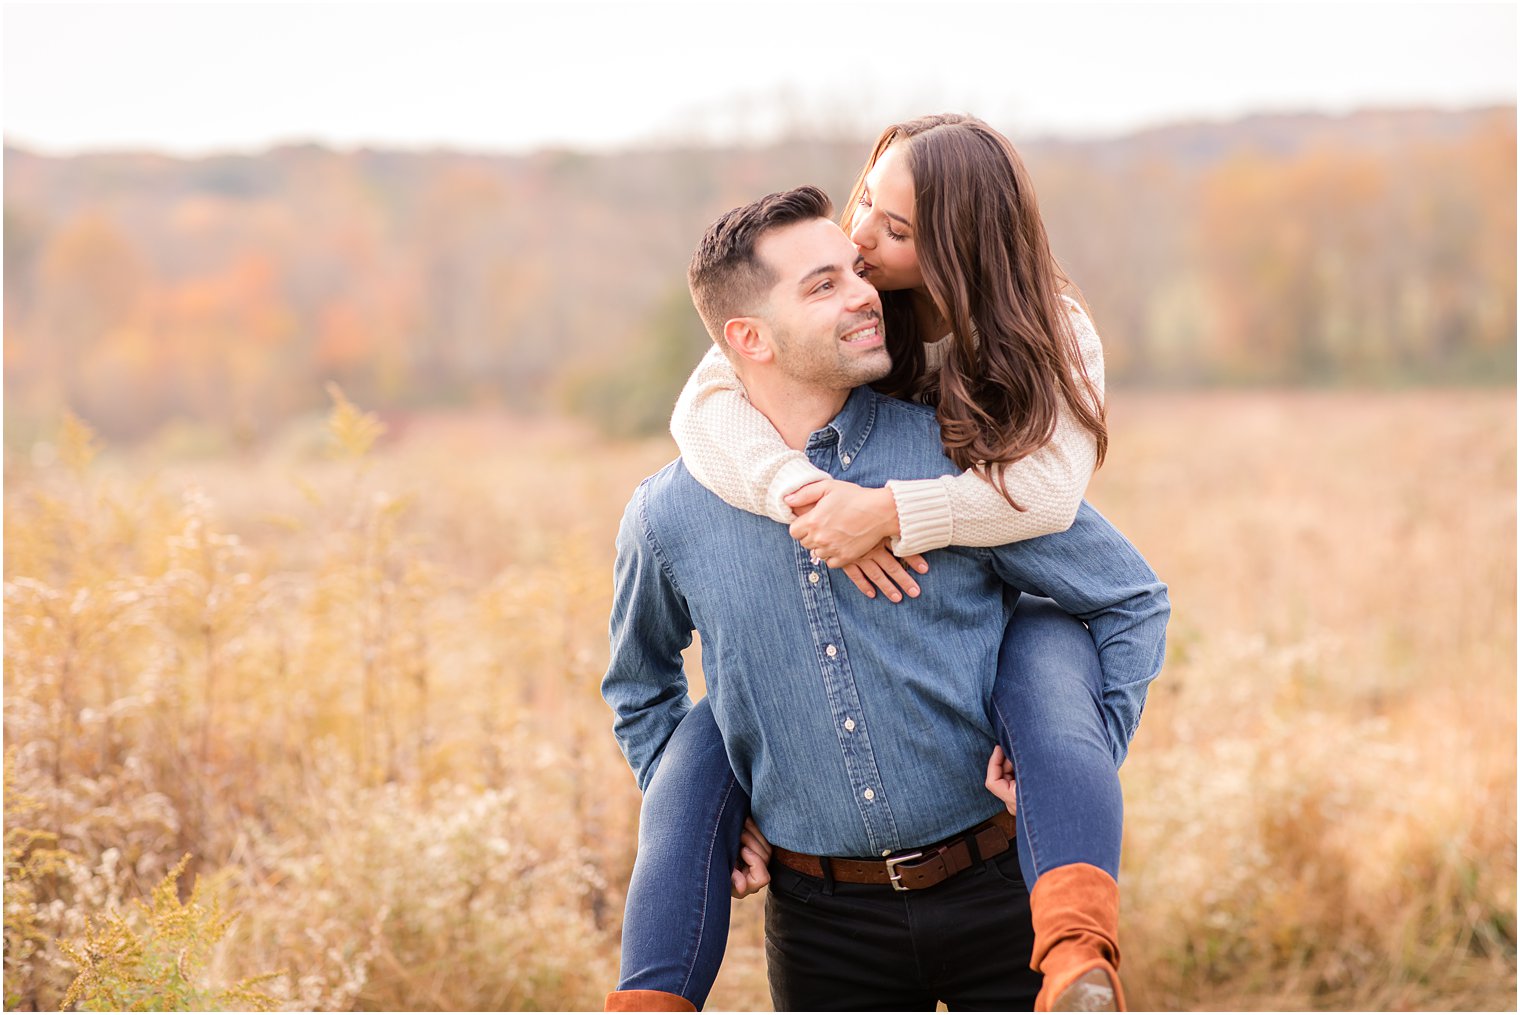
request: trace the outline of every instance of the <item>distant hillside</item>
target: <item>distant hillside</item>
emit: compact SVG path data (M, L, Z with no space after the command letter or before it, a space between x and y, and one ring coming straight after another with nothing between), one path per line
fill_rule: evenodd
M322 400L321 381L333 376L368 404L393 405L496 398L529 410L619 390L658 419L676 374L705 341L684 301L683 266L703 226L720 211L769 191L813 181L842 201L871 139L798 140L751 148L651 148L610 155L555 151L525 156L286 147L259 154L183 159L136 153L57 158L5 147L5 390L13 413L45 413L66 402L113 433L141 433L178 414L237 425L256 432ZM1117 383L1368 383L1513 379L1515 320L1515 108L1371 111L1346 116L1257 116L1231 123L1177 125L1105 141L1016 140L1034 175L1056 252L1090 300Z
M1202 170L1246 152L1286 160L1320 148L1382 156L1406 149L1415 140L1431 143L1452 142L1494 129L1502 121L1515 122L1515 106L1449 111L1423 109L1369 110L1339 117L1326 114L1259 114L1227 122L1193 122L1173 124L1107 140L1066 142L1055 139L1034 139L1026 148L1032 153L1080 151L1095 163L1114 167L1162 158L1179 168Z

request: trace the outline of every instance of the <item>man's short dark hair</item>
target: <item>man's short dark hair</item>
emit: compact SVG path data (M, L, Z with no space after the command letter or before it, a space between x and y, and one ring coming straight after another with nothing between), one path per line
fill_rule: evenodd
M688 282L694 304L713 340L726 350L722 329L729 319L752 314L776 280L773 271L756 256L756 244L768 231L799 222L832 217L832 205L826 194L817 187L804 186L789 191L771 194L750 204L728 211L708 228L696 250L688 268Z

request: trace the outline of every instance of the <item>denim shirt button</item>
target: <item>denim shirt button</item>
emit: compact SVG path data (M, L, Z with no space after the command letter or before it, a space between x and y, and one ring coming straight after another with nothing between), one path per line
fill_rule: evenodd
M809 582L813 584L819 584L820 578L817 572L811 572L809 575Z
M844 466L848 467L851 463L851 456L847 454L841 456L841 461Z
M868 801L874 800L875 794L873 789L868 788L863 791L863 797Z
M855 721L851 718L847 717L843 724L844 730L852 732L856 727Z
M831 644L826 647L825 652L828 657L833 658L837 656L837 648Z

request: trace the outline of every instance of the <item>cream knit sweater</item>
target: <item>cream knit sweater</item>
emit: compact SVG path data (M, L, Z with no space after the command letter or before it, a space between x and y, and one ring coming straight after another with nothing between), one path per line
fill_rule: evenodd
M1027 510L1016 511L992 485L972 471L935 479L888 482L897 505L901 534L890 547L899 557L952 545L993 546L1063 531L1072 523L1096 463L1096 440L1063 403L1051 442L1006 468L1006 481L1013 498ZM730 362L715 346L704 356L677 400L670 426L688 471L702 484L734 507L788 524L796 517L782 499L806 484L830 475L810 463L803 452L787 447L770 422L751 405ZM1104 369L1102 344L1089 318L1075 301L1065 296L1087 373L1102 398ZM949 336L927 346L927 370L937 370L948 347Z

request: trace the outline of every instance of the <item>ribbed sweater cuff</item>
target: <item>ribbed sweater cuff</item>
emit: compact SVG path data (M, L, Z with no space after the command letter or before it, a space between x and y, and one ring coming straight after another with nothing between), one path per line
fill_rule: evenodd
M941 548L950 545L952 537L952 516L948 490L943 479L905 481L894 480L887 483L896 501L901 536L891 541L891 551L899 557Z
M770 483L766 499L767 516L786 525L796 520L796 516L782 499L804 486L817 480L830 478L829 474L813 465L804 458L793 458L787 459Z

